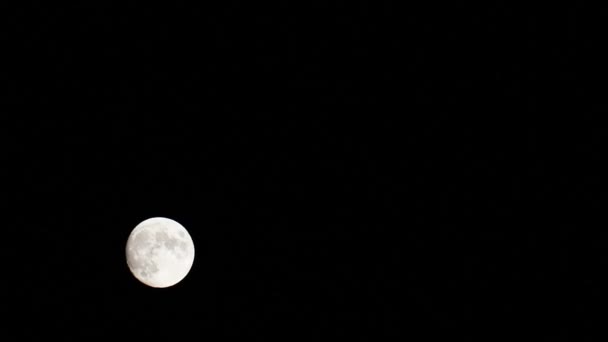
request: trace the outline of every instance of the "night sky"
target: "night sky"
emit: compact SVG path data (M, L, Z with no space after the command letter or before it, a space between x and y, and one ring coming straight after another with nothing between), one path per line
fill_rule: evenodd
M606 128L598 122L606 113L604 39L600 33L608 11L582 7L516 8L498 0L476 8L454 5L353 1L271 5L257 2L223 1L192 6L175 0L159 5L126 1L89 1L73 7L28 1L8 10L2 33L4 63L2 100L1 143L3 230L2 310L9 316L0 325L8 341L55 339L84 341L102 339L229 341L408 341L475 340L596 341L605 339L608 237L603 209L606 202L603 165ZM187 228L195 242L196 258L188 277L166 290L147 287L130 275L124 250L129 233L140 221L157 216L172 218Z

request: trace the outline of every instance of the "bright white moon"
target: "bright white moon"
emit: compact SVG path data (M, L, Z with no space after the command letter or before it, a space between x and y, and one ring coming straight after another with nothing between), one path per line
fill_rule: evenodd
M173 286L179 282L190 272L194 259L194 246L192 238L184 227L176 221L161 217L155 217L143 221L134 228L127 241L126 252L127 264L132 274L141 282L151 287L162 288Z

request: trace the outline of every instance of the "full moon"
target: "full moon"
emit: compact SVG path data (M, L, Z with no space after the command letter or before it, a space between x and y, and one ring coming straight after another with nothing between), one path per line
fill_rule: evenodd
M128 267L136 279L149 286L157 288L164 288L172 286L184 279L191 269L194 259L194 243L187 230L179 223L171 219L160 217L155 217L143 221L135 227L128 238L126 246L126 256Z

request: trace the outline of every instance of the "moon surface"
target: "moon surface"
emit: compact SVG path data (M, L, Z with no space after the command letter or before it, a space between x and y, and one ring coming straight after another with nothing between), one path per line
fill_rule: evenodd
M149 286L157 288L164 288L172 286L183 280L189 272L193 264L194 258L194 243L188 232L182 225L175 221L164 217L155 217L143 221L134 228L127 241L126 248L127 264L132 274L140 281Z

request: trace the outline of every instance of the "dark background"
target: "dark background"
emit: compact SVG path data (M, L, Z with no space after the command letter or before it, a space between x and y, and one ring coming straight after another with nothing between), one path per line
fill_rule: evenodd
M4 228L3 308L10 317L2 323L11 340L118 338L225 340L230 339L336 341L432 340L511 339L598 341L606 318L606 227L601 211L606 200L602 165L605 128L599 120L606 112L602 27L608 12L579 5L546 8L514 7L498 1L476 8L441 4L415 5L358 1L292 5L229 1L193 6L174 1L161 4L97 1L71 7L22 1L20 8L4 8L3 53L10 61L3 64L2 123L3 216L9 218ZM190 274L173 288L148 289L129 274L123 250L129 233L141 221L152 216L168 216L186 226L195 241L196 259Z

